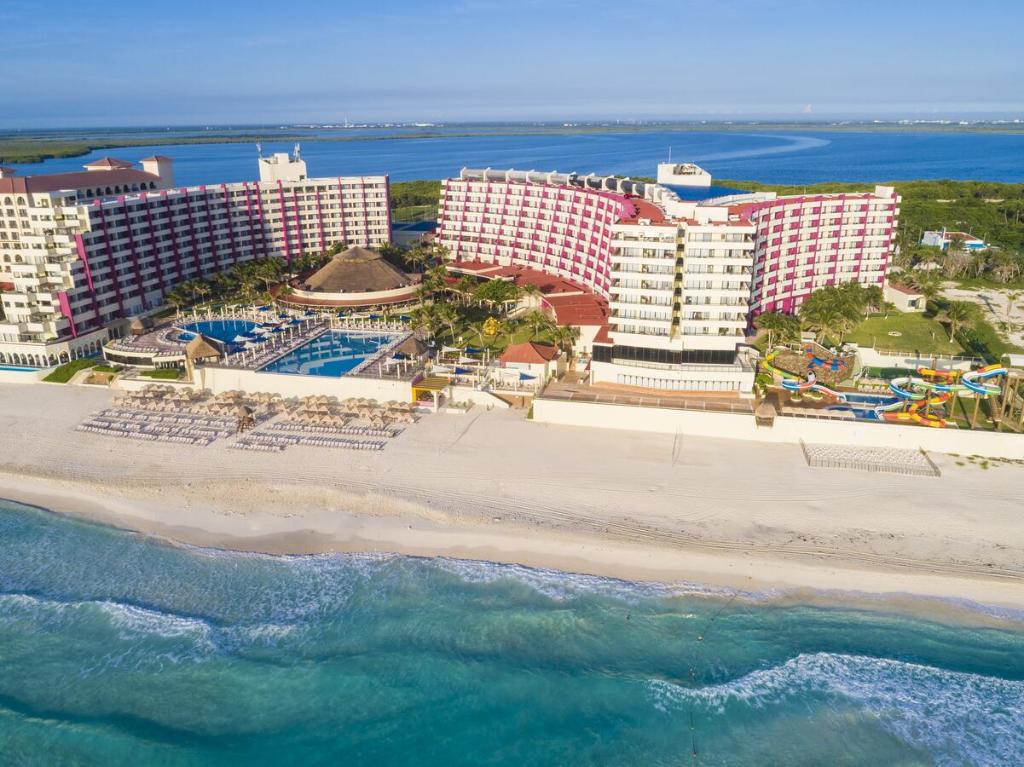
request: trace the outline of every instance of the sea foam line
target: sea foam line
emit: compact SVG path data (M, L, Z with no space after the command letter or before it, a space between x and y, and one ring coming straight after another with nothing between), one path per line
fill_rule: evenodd
M761 709L783 703L788 699L817 694L853 704L873 716L879 724L909 744L927 749L940 765L983 764L1018 764L1024 762L1024 683L889 659L826 653L801 654L778 666L755 670L739 678L719 684L690 689L661 679L646 682L655 707L667 713L696 705L720 713L737 704Z

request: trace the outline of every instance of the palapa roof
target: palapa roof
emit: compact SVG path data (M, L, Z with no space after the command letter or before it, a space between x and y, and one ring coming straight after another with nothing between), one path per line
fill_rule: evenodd
M208 342L201 336L201 335L197 335L186 344L186 355L192 359L200 359L217 358L221 356L219 351Z
M303 287L310 291L329 293L356 293L389 291L411 286L418 282L418 275L409 275L388 262L378 252L358 246L354 246L336 255L326 264L317 271L305 279Z

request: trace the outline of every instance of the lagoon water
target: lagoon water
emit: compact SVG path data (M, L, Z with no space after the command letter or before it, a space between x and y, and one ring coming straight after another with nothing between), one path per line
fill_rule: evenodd
M301 148L311 176L326 176L389 173L392 180L435 179L456 175L463 166L572 171L587 173L654 176L657 162L666 160L670 149L675 160L698 162L718 178L792 184L838 181L873 183L896 180L944 178L1024 182L1024 134L921 132L800 131L794 133L710 130L491 136L481 135L373 140L306 142ZM220 144L164 145L105 149L80 157L52 159L43 163L16 166L21 174L80 170L83 164L107 155L134 161L156 153L174 157L178 185L193 185L248 180L258 177L254 144ZM293 144L268 140L263 143L264 152L290 151ZM353 137L354 131L311 131L320 136Z
M374 555L274 557L179 547L0 501L0 762L6 765L211 765L215 764L530 765L1011 765L1024 763L1024 633L1008 628L972 628L858 605L802 606L752 595L626 582L482 563Z

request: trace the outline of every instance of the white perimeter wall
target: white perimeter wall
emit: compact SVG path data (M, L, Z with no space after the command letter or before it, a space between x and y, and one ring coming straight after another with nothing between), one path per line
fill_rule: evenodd
M338 378L280 374L230 368L204 367L196 371L197 382L201 388L207 388L216 393L232 390L275 393L285 397L301 397L313 395L327 395L341 398L360 397L384 401L411 401L411 384L407 381L346 376Z
M52 368L44 368L42 369L36 369L19 371L0 370L0 383L26 384L40 381L54 369Z
M536 399L533 406L533 419L538 422L567 425L585 426L779 443L797 443L801 440L810 443L843 444L866 447L917 448L939 452L1016 459L1024 459L1024 434L977 432L959 429L777 416L772 427L758 427L752 415L708 412Z

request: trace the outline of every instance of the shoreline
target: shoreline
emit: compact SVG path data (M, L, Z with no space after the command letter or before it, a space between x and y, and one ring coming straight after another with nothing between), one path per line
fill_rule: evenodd
M4 156L3 162L22 165L40 165L49 160L73 159L108 149L144 149L148 147L252 143L264 140L279 142L297 141L315 143L490 137L562 137L619 134L719 132L740 133L754 131L773 133L846 133L972 135L1018 135L1024 133L1024 128L1007 122L979 121L968 125L927 123L904 125L896 121L879 123L873 122L823 121L819 122L753 121L747 122L655 121L646 125L584 126L569 128L553 124L544 128L529 124L493 124L493 130L472 131L465 128L476 124L451 124L463 129L459 132L422 128L414 133L397 133L385 135L322 136L298 133L261 133L260 126L246 126L237 130L253 130L253 134L227 133L233 129L225 127L223 135L209 136L197 135L202 129L183 125L171 130L169 136L154 136L150 139L131 138L132 133L153 130L142 127L114 127L94 129L13 129L0 132L0 153L4 144L37 143L39 149L25 150L20 147ZM104 132L122 137L120 142L103 138ZM298 126L290 126L288 130L308 130ZM59 137L62 132L72 137L64 139ZM47 148L48 142L61 145Z
M889 609L912 616L990 627L1005 627L1009 622L1024 630L1024 588L1018 579L986 577L972 570L957 574L904 567L863 568L837 554L774 555L769 552L722 553L712 540L685 548L653 545L577 534L554 533L541 540L531 529L515 526L470 524L458 525L435 521L407 501L379 496L351 500L378 506L373 514L334 511L339 524L331 530L287 526L261 535L243 535L227 531L217 518L233 516L213 505L193 509L207 518L207 528L170 523L153 515L169 511L122 496L115 501L89 486L0 473L0 499L52 514L151 538L169 545L219 551L277 556L305 556L335 554L371 554L437 558L488 564L519 566L534 570L680 588L714 595L718 592L760 602L822 606L862 605L870 609Z
M428 415L393 439L383 451L342 451L296 446L275 454L232 451L227 440L202 448L164 443L130 442L74 430L79 421L110 404L111 391L86 387L9 384L0 398L0 427L7 437L0 461L0 497L187 545L275 554L377 552L505 563L640 582L693 583L751 592L837 592L959 600L1011 610L1024 609L1024 526L1019 521L1023 466L994 464L986 469L936 452L930 456L942 470L938 478L810 468L799 446L549 425L528 421L515 411L473 411L464 415Z

